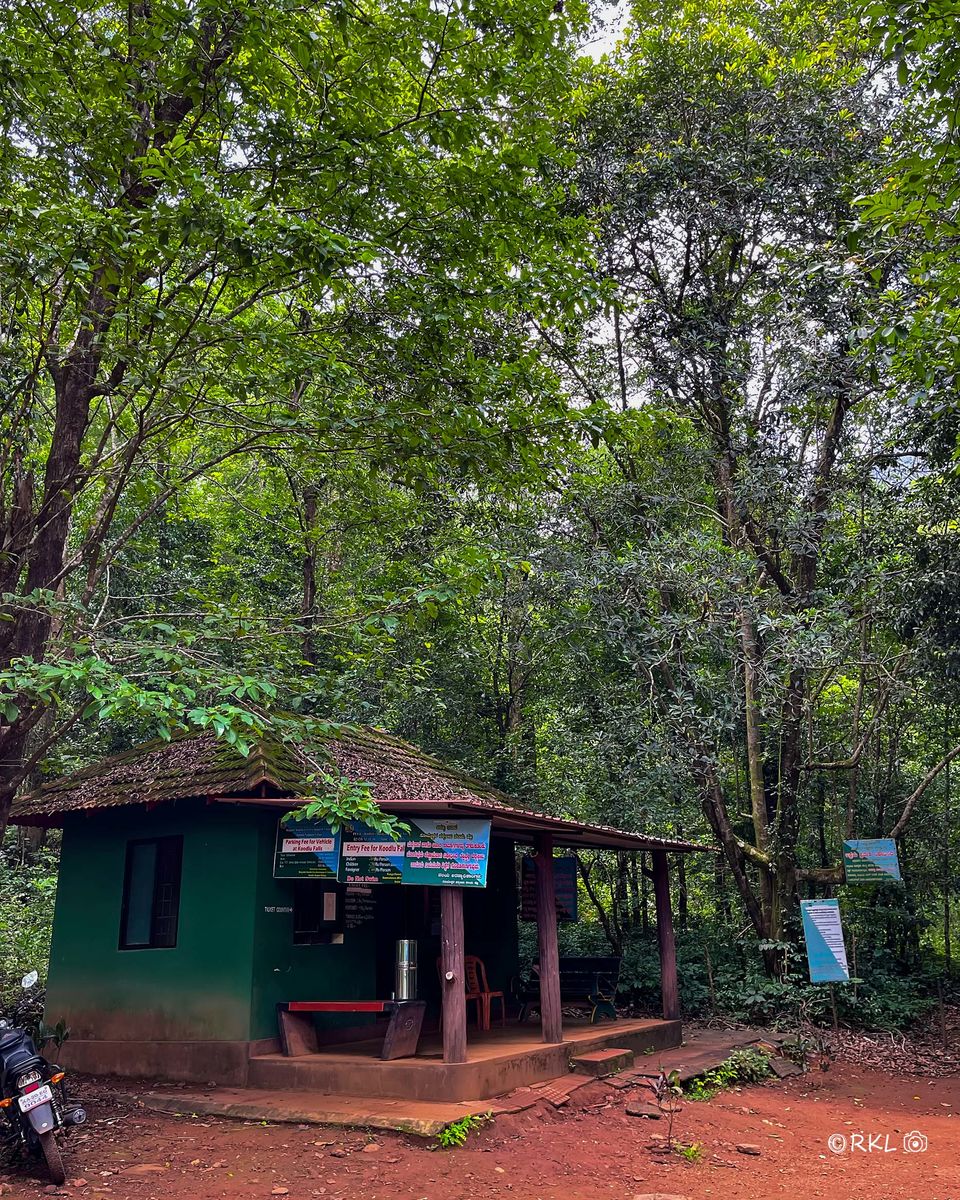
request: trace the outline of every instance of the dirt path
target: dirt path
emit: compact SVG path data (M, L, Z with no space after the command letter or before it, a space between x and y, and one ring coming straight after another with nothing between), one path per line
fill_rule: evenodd
M322 1197L326 1200L484 1200L488 1197L522 1197L526 1200L607 1200L661 1193L697 1200L713 1197L862 1200L956 1200L960 1195L960 1165L957 1160L960 1078L925 1081L834 1065L830 1072L727 1092L707 1103L686 1103L676 1119L675 1133L684 1143L700 1143L700 1157L692 1163L650 1151L651 1134L664 1132L664 1123L628 1116L623 1109L632 1096L598 1084L580 1090L572 1107L558 1111L548 1106L498 1120L457 1150L441 1151L410 1137L299 1126L271 1126L154 1114L117 1102L107 1084L90 1080L85 1089L92 1123L68 1143L70 1184L60 1195L147 1200L230 1200L287 1195L292 1200ZM40 1175L0 1174L0 1195L18 1200L49 1194ZM902 1139L914 1131L929 1141L926 1152L905 1153ZM831 1134L846 1138L846 1152L834 1153L827 1143ZM757 1157L737 1152L738 1142L760 1147Z

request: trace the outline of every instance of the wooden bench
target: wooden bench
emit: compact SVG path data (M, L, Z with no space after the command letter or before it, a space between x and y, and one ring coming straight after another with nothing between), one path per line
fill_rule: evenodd
M325 1001L283 1002L277 1004L278 1027L283 1055L293 1056L319 1052L319 1046L315 1027L310 1014L319 1013L363 1013L384 1014L389 1016L380 1057L385 1060L412 1056L416 1054L425 1011L425 1002L417 1000L407 1001L376 1000L372 1001Z
M591 1009L591 1023L595 1023L601 1015L617 1019L615 1001L622 959L618 956L604 957L568 957L559 959L561 1004ZM515 995L520 1004L519 1020L523 1022L531 1009L539 1009L540 997L539 978L525 982L521 981L515 989Z

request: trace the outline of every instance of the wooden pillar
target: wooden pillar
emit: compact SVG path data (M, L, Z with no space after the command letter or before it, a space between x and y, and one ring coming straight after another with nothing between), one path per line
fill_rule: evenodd
M671 910L669 884L669 873L666 852L662 850L654 850L652 854L659 957L661 966L661 984L663 1015L665 1019L676 1020L680 1019L680 1011L675 942Z
M462 888L441 887L441 937L443 1062L460 1063L467 1061L465 981L464 976L464 929Z
M539 835L536 840L536 904L539 954L540 1006L543 1041L549 1043L563 1042L556 907L553 861L553 839L547 835Z

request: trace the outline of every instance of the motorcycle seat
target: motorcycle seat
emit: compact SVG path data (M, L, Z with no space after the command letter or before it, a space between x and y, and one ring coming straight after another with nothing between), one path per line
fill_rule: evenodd
M25 1047L14 1050L0 1060L0 1064L5 1074L11 1074L29 1065L36 1063L38 1056Z

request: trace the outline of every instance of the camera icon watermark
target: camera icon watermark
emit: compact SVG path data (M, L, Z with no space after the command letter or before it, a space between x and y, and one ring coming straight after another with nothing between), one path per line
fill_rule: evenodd
M859 1153L887 1153L900 1152L912 1154L925 1152L928 1148L928 1136L917 1130L906 1133L900 1138L889 1134L858 1132L848 1134L834 1133L827 1138L827 1148L836 1155Z

